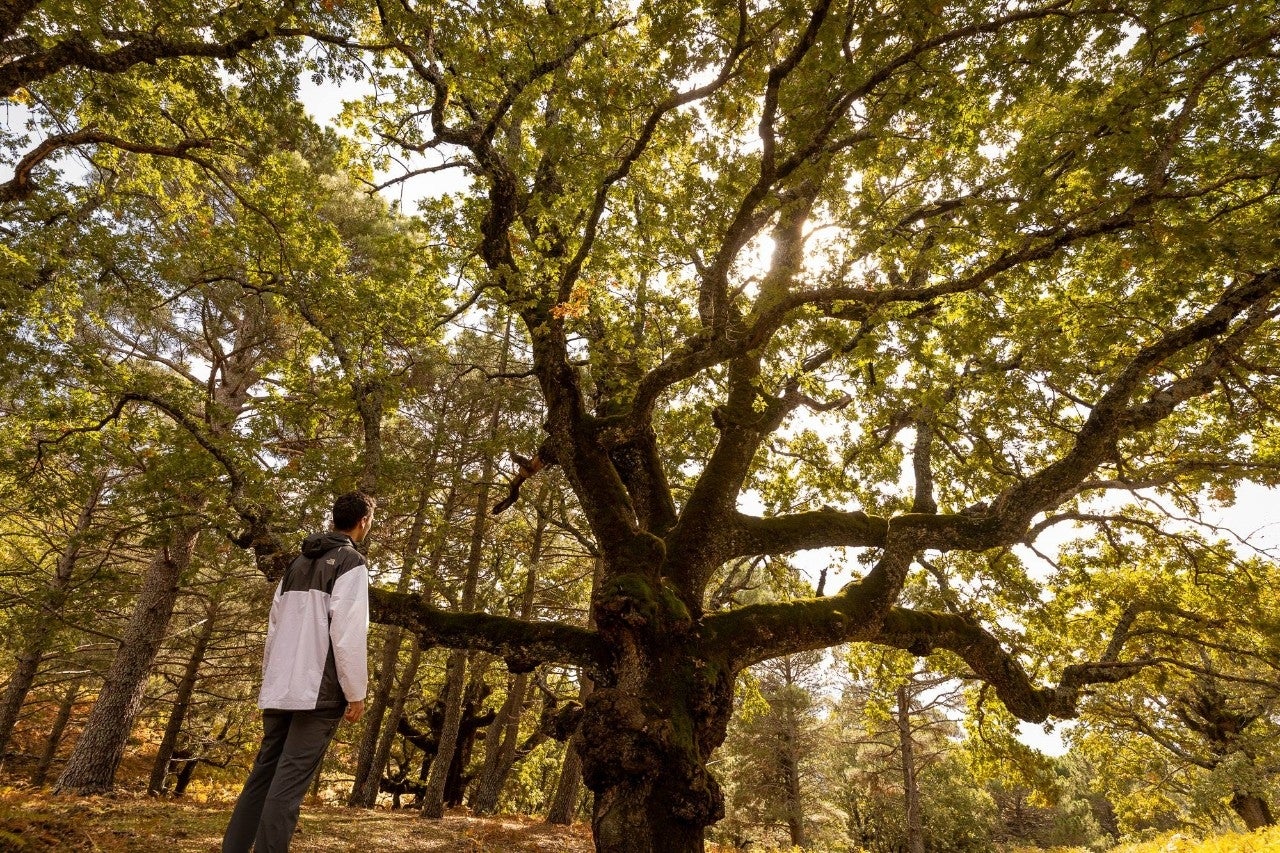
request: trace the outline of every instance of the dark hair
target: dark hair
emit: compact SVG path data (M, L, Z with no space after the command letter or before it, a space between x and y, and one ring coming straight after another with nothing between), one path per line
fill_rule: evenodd
M354 491L339 496L335 501L332 511L332 520L334 529L340 531L348 531L354 529L361 520L373 512L376 505L376 499L360 491Z

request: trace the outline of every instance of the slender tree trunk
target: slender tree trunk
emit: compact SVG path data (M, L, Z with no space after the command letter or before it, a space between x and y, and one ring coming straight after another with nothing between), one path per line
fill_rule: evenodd
M1257 794L1237 792L1231 798L1231 806L1250 831L1255 831L1275 824L1266 799Z
M461 725L463 696L466 676L466 651L455 650L450 653L447 666L446 701L444 723L426 784L422 815L433 820L443 817L445 809L444 799L449 770L457 744ZM485 535L489 517L490 485L495 471L495 461L492 453L486 452L483 458L480 480L477 491L466 573L460 608L462 612L472 612L474 608ZM501 420L502 402L494 399L485 442L490 445L496 440ZM499 373L505 373L513 323L508 315L499 361Z
M528 673L518 673L511 679L506 700L494 724L489 730L493 735L486 739L486 755L478 784L470 805L475 813L485 815L496 812L503 787L513 765L519 738L520 724L528 694L530 678ZM528 620L532 614L537 582L537 568L542 556L542 545L547 523L547 515L539 501L537 508L537 520L530 549L529 566L519 614L521 619Z
M793 725L794 720L788 719L787 724L790 730L786 732L786 741L783 745L781 760L784 772L786 787L786 814L791 845L798 847L805 846L803 802L801 796L801 790L797 744L798 726Z
M546 820L549 824L570 825L576 815L582 778L582 763L581 752L583 735L580 727L569 739L562 764L561 772ZM592 608L588 614L588 627L596 627L594 603L604 570L603 561L597 556L594 561L591 598ZM581 685L578 701L585 706L594 687L592 681L580 672Z
M184 527L173 531L168 544L160 549L148 567L131 619L85 727L55 787L55 791L86 794L107 792L113 788L115 774L123 754L132 725L140 708L147 678L173 612L180 577L188 564L198 535L198 528Z
M358 749L355 776L347 805L371 808L376 803L381 767L375 768L375 756L386 712L395 683L397 669L404 633L399 627L393 627L388 630L380 656L377 677ZM404 555L404 566L397 584L397 592L408 592L412 580L425 526L430 488L425 483L422 488ZM429 467L435 468L434 457ZM394 732L395 720L391 725Z
M391 703L390 712L383 721L378 739L369 768L363 779L359 795L359 805L372 808L376 803L380 788L380 782L389 758L399 722L403 715L409 691L414 684L422 653L421 646L414 640L408 664L401 675ZM430 580L438 577L444 559L446 536L437 536L430 555L426 575ZM452 522L457 492L452 487L445 499L442 512L442 525L447 528ZM460 466L453 479L456 484L460 476Z
M491 815L497 811L498 802L507 777L513 765L519 738L519 730L522 713L528 692L529 673L520 673L511 678L506 699L491 730L492 738L486 738L486 749L485 760L474 792L470 800L471 809L477 815Z
M582 761L579 752L579 747L582 737L581 732L575 732L568 741L561 770L545 822L560 825L569 825L577 815L582 778ZM592 683L584 677L579 695L579 701L585 704L592 690Z
M572 738L568 743L560 773L546 819L547 823L559 825L570 825L577 815L581 789L582 771L582 763L575 743Z
M401 680L396 687L385 723L377 744L369 775L364 783L363 800L375 805L380 788L380 781L390 757L400 719L404 716L404 708L410 691L414 683L421 660L422 651L420 646L415 642L413 646Z
M82 687L80 677L70 682L62 698L47 740L45 749L32 776L32 784L38 787L44 785L47 779L48 773L55 759L64 732Z
M445 710L444 720L436 752L432 760L426 783L422 807L422 816L439 820L446 810L444 801L449 772L460 731L464 698L467 655L466 650L452 650L447 658L445 683L442 691Z
M925 849L919 789L917 783L917 771L914 760L914 747L911 729L911 695L904 684L897 690L897 719L903 768L905 806L906 810L906 836L908 853L924 853Z
M206 611L205 618L184 669L183 675L178 685L173 707L154 762L148 786L148 794L157 795L163 792L166 773L185 722L198 679L199 670L216 627L223 591L215 589Z
M5 753L22 708L33 684L41 661L55 635L75 566L80 554L83 539L90 526L105 483L105 475L99 474L68 538L65 550L59 555L53 576L49 579L42 601L37 605L36 618L28 631L17 656L15 669L10 678L0 708L0 757Z
M375 804L377 793L376 777L374 777L374 758L395 684L396 671L403 640L403 631L394 627L388 630L379 659L378 673L358 747L355 776L347 805L370 808ZM376 782L371 787L368 783L371 777Z

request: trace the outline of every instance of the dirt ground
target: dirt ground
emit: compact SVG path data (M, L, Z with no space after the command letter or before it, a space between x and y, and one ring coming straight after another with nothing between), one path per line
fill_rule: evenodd
M76 798L51 796L46 793L17 790L0 791L0 851L89 851L107 853L214 853L220 849L221 834L231 810L230 802L191 803L134 796ZM581 824L570 827L551 826L534 819L511 816L476 818L462 812L449 813L441 822L423 819L415 812L356 809L307 803L303 809L292 853L392 850L423 853L589 853L593 850L588 826Z

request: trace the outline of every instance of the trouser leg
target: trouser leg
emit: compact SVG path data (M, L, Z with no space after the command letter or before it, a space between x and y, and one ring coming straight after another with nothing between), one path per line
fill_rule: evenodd
M224 837L222 849L223 853L249 853L257 833L261 812L276 773L277 763L285 746L287 736L289 732L292 713L282 712L263 713L263 740L248 778L237 801Z
M261 811L255 843L255 853L286 853L297 822L302 800L340 718L341 710L337 710L338 716L322 715L312 712L295 712Z

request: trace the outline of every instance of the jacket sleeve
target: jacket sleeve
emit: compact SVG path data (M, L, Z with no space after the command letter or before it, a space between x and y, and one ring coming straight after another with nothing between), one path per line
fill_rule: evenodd
M343 573L334 583L330 601L330 636L339 683L347 701L362 701L366 695L368 678L367 643L369 620L368 587L368 573L365 565L360 564Z

